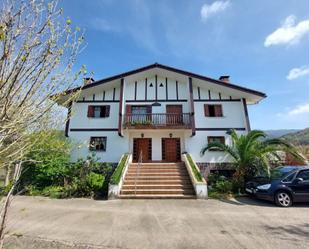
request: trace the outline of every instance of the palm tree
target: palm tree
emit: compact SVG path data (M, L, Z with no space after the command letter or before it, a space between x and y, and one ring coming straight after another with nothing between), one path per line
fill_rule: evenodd
M246 135L238 135L234 129L228 132L231 136L232 142L231 146L218 142L212 142L201 149L201 155L204 155L207 150L213 149L222 151L228 154L232 159L236 171L235 174L236 179L240 184L257 173L266 172L269 174L271 162L275 159L280 160L280 153L284 152L288 152L294 157L301 161L305 161L303 157L293 145L281 139L276 138L274 139L265 139L266 135L263 131L257 130L252 130Z

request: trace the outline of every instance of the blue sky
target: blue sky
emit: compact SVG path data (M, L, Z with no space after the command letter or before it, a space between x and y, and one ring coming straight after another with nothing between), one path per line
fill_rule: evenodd
M309 5L308 0L260 0L256 1L240 0L222 0L218 1L204 0L91 0L61 0L60 4L64 9L65 15L71 19L73 24L85 28L87 47L79 56L78 63L86 65L88 70L94 72L94 78L98 79L157 62L212 77L217 78L221 75L230 75L233 83L265 92L269 96L259 104L249 107L251 124L252 128L265 129L304 128L309 126Z

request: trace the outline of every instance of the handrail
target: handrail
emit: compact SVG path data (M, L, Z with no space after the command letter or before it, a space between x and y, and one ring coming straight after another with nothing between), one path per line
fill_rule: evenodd
M139 157L136 170L135 181L135 194L136 196L136 191L137 179L139 175L139 172L140 166L142 163L142 150L139 155Z
M125 116L124 125L127 127L134 127L139 125L146 126L154 126L158 127L171 126L176 126L180 127L191 128L192 119L190 113L158 113L140 114L126 113Z

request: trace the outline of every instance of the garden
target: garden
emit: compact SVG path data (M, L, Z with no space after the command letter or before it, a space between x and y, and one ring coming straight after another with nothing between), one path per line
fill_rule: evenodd
M201 151L201 155L204 155L208 151L220 151L225 153L230 157L233 166L232 169L233 175L225 176L216 171L210 174L207 179L209 196L215 198L224 198L230 196L241 195L245 193L245 183L249 180L256 176L262 176L269 177L272 168L282 165L282 152L297 160L299 163L303 164L306 159L297 147L296 147L287 141L279 138L267 139L267 135L263 131L255 130L250 131L247 135L238 135L234 129L228 132L232 141L232 145L227 145L217 141L207 144Z
M90 154L87 159L80 159L75 162L70 162L70 150L73 145L71 141L65 137L63 132L56 130L48 130L31 134L29 138L35 140L34 144L29 151L23 158L22 170L20 178L15 190L16 193L35 196L38 195L54 198L86 197L99 198L105 198L108 190L108 182L113 170L113 165L109 163L100 163L98 158L94 154Z

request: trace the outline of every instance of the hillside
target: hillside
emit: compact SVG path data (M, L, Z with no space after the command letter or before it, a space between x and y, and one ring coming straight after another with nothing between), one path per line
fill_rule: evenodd
M263 131L267 134L267 138L269 139L274 138L278 138L291 133L294 133L301 130L293 129L280 129L278 130L265 130Z
M282 138L287 140L292 143L296 145L309 145L309 128L306 128L306 129L291 133L287 134L283 136L282 137Z

